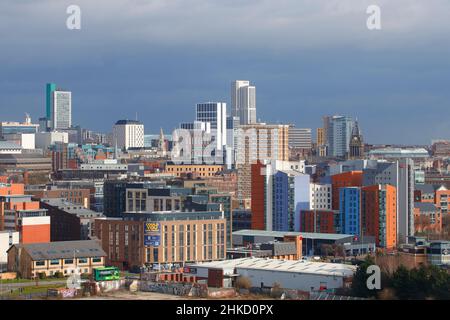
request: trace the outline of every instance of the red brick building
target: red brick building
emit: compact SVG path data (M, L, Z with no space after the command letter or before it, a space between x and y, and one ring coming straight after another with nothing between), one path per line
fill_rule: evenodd
M265 167L265 165L258 161L256 164L251 164L251 210L252 214L251 221L251 226L253 230L265 230L265 175L262 174L262 171Z
M86 208L90 208L90 204L91 190L89 189L83 189L73 188L75 189L55 188L57 189L35 190L27 190L26 194L32 195L37 198L40 199L48 198L51 199L61 198L65 200L75 204L80 205Z
M339 218L339 211L311 210L302 210L300 213L300 232L307 232L314 233L312 232L323 233L337 233L337 229Z

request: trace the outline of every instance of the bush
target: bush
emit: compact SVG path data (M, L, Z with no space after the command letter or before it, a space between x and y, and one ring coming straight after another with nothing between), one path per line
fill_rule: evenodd
M91 275L87 273L82 273L81 275L81 279L85 279L86 280L90 279L90 277Z
M60 278L58 279L64 278L64 274L60 271L56 271L58 272L55 272L54 277L56 278Z
M251 287L251 280L247 277L242 276L236 279L235 285L237 289L244 289L249 290Z
M38 274L38 278L42 280L47 278L46 273L45 272L41 272L39 273Z
M281 284L277 282L275 282L272 286L271 293L271 297L274 298L278 298L282 295L283 291L282 287L281 289Z

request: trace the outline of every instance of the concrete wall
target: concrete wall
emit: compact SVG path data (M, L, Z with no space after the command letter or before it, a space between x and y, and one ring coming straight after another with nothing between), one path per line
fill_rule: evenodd
M305 274L290 272L281 272L269 270L251 270L237 267L236 269L237 273L250 279L253 287L261 287L261 282L265 286L272 287L274 283L279 283L282 288L309 291L313 288L313 290L320 290L321 284L326 285L327 289L343 288L343 278L338 276L333 276L309 274Z

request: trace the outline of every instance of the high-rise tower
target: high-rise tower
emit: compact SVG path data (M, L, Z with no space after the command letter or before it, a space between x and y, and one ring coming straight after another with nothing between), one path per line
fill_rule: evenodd
M255 124L257 122L256 113L256 86L251 86L249 81L245 80L237 80L232 82L231 90L232 112L232 117L239 117L241 125Z

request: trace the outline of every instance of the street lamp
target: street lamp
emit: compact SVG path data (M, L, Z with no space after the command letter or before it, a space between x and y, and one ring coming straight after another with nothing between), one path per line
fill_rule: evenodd
M76 257L76 253L79 252L77 249L74 249L73 252L73 260L74 270L74 274L77 270Z

